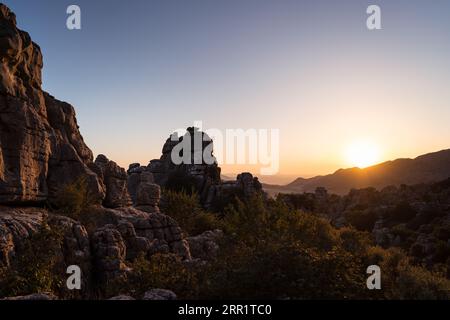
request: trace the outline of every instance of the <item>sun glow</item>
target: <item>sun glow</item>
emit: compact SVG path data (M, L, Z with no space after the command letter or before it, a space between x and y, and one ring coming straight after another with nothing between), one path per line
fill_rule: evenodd
M346 153L347 162L354 167L364 168L375 164L380 161L380 152L378 146L374 143L370 141L356 141L348 146Z

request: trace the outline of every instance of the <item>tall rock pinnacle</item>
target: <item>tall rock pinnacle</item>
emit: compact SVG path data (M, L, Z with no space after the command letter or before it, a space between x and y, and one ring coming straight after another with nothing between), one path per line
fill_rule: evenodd
M43 60L39 46L32 41L29 34L17 28L15 15L4 5L0 3L0 204L19 204L40 202L53 199L64 186L81 178L86 180L91 194L101 202L105 194L103 183L91 169L93 164L93 154L84 142L78 128L74 108L65 102L61 102L42 90L41 85L41 75Z

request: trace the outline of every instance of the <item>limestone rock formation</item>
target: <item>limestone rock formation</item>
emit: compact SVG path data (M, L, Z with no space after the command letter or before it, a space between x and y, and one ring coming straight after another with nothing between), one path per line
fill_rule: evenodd
M206 261L214 259L217 256L219 249L218 241L224 237L223 231L219 230L210 230L212 231L207 231L197 236L189 237L187 239L192 257L196 259L200 259Z
M126 255L126 246L119 231L112 225L107 225L100 228L92 235L92 245L95 258L95 264L97 273L99 274L103 281L108 281L124 275L128 269L125 263Z
M13 266L13 261L22 254L26 246L26 241L45 229L52 230L62 233L61 243L55 243L55 247L58 248L55 254L54 259L61 274L65 274L66 268L70 265L76 265L80 267L82 274L82 287L85 293L90 287L91 275L91 256L89 236L85 228L78 222L67 217L50 214L45 209L33 208L14 208L0 207L0 267L9 267Z
M143 211L151 213L159 212L159 204L161 196L161 188L158 184L154 183L154 175L150 172L148 167L144 167L137 163L129 166L128 172L128 191L132 199L133 205L137 208Z
M137 196L137 190L141 181L143 182L154 183L153 175L145 166L141 166L138 162L130 165L127 172L128 176L127 184L129 193L132 200L133 204L136 204Z
M79 131L73 107L56 99L41 89L43 60L39 46L32 41L28 33L17 29L15 15L5 6L1 4L0 9L0 197L0 204L20 204L40 202L53 198L63 186L81 178L86 179L92 196L101 201L104 196L104 191L98 177L89 167L93 160L92 152L85 144Z
M128 189L135 205L140 208L138 203L141 196L151 194L153 188L149 187L142 194L138 193L143 181L153 182L164 188L175 190L194 191L198 193L202 207L214 211L219 211L236 196L243 198L247 198L257 194L264 194L261 183L251 173L241 173L235 181L222 181L220 177L220 169L213 154L213 142L207 134L196 128L189 127L185 135L179 138L175 133L165 141L160 159L151 160L147 167L135 163L130 165L128 171ZM172 158L177 152L184 161L180 164L176 164ZM189 157L185 157L182 150L178 151L182 145L190 149Z
M26 209L14 208L0 207L0 266L9 266L12 260L23 246L23 241L29 238L33 234L37 232L41 227L47 214L44 210L32 208L24 208Z
M127 181L127 174L125 170L119 166L114 162L109 160L105 155L98 155L95 161L95 164L98 168L97 172L103 183L105 187L106 195L103 204L105 207L114 208L130 206L132 204L130 196L128 192Z
M175 220L165 215L158 213L148 213L132 208L123 208L112 210L106 208L104 214L105 218L105 222L115 225L120 232L130 250L135 251L135 255L141 251L150 256L155 253L167 253L171 252L176 254L185 259L190 259L190 253L188 245L182 236L181 230Z
M209 190L212 185L220 184L220 170L212 153L212 140L204 133L195 128L188 128L184 136L177 139L173 136L169 137L163 147L161 159L150 161L148 169L153 175L156 183L163 187L194 188L200 196L202 202L204 202L208 196ZM175 164L172 158L172 154L174 147L180 144L191 145L190 156L180 154L186 161L181 164ZM200 148L196 147L196 140L201 142ZM208 156L208 162L204 159Z
M187 241L182 238L181 230L176 222L169 217L158 213L148 213L130 207L126 208L111 209L99 208L91 214L96 216L97 229L94 233L91 240L96 270L102 276L103 280L109 280L126 275L129 270L127 262L141 255L145 257L150 257L154 254L159 253L175 253L183 259L190 260L191 256Z
M63 242L61 246L61 254L63 258L63 262L65 267L72 265L80 267L82 273L81 282L82 282L81 286L86 292L91 286L92 267L91 260L91 247L88 233L85 227L79 222L67 217L52 214L48 214L48 220L49 227L57 230L63 234Z
M94 163L92 151L85 144L78 128L74 108L69 104L56 99L41 89L42 55L39 46L32 42L27 33L17 29L15 15L5 6L0 3L0 266L2 270L13 271L15 259L38 242L30 243L34 235L44 235L45 242L49 233L52 238L51 248L52 268L55 262L55 276L66 276L66 266L78 265L82 272L82 290L87 289L94 284L93 276L104 281L127 275L129 262L142 254L148 258L157 253L172 253L187 261L191 260L189 247L176 221L169 217L159 213L158 205L161 197L160 186L155 184L152 172L147 169L139 171L140 166L134 167L130 176L114 162L100 154ZM88 194L95 200L94 206L86 207L80 216L80 222L61 214L73 214L62 210L57 212L44 210L44 203L54 204L64 187L80 181L86 182ZM45 295L38 294L11 299L45 299ZM160 298L170 298L174 296L160 291ZM40 250L47 250L47 243L39 242ZM132 201L137 208L130 207Z

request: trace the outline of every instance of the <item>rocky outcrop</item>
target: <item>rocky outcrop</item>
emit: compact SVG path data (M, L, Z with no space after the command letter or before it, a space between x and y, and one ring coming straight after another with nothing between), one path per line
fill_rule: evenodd
M146 172L142 174L141 173L140 182L137 188L136 197L136 207L141 210L149 213L160 212L158 207L161 196L161 191L160 186L151 182L151 174Z
M33 208L14 208L0 207L0 266L8 267L15 258L22 253L25 241L44 228L54 229L61 233L63 237L57 254L63 274L66 267L70 265L78 265L82 272L82 289L89 288L93 271L104 281L115 279L126 274L130 270L127 266L128 262L141 255L148 258L157 253L173 253L185 260L191 260L190 250L187 241L182 238L181 230L175 221L169 217L158 213L146 213L133 208L108 209L99 207L92 213L95 218L95 229L90 236L83 225L70 218L50 213L43 209Z
M159 204L161 196L161 188L158 184L154 183L154 176L150 171L148 167L144 167L137 163L129 166L128 172L128 190L133 202L133 205L137 208L143 211L151 213L159 212Z
M192 187L199 194L201 202L205 203L211 187L221 183L220 176L220 170L212 153L212 140L204 133L193 127L187 129L186 134L179 138L175 135L169 137L163 147L161 159L155 160L151 160L147 170L153 174L155 183L163 187L176 188L190 190ZM189 157L182 155L185 160L182 164L175 164L172 158L173 149L179 144L191 145ZM200 148L197 149L195 141L200 141Z
M210 230L212 231L207 231L197 236L189 237L186 240L188 241L191 254L193 258L202 260L207 261L212 260L217 257L220 248L218 242L222 239L224 235L221 230Z
M0 266L4 266L9 267L14 259L21 254L27 240L45 228L56 230L62 234L62 242L59 244L55 259L60 262L61 270L70 265L75 265L79 266L82 272L82 285L84 289L89 287L91 267L91 258L89 237L85 228L78 222L67 217L50 214L45 209L33 208L12 208L2 207L0 210Z
M142 166L136 163L130 165L128 171L128 189L135 205L141 209L141 203L142 195L147 196L156 191L155 187L143 187L142 182L154 183L163 188L180 191L181 190L189 191L194 190L199 196L200 202L205 209L219 211L237 196L241 198L248 198L257 194L264 195L261 184L256 177L249 173L240 173L235 181L222 181L220 177L220 169L213 154L213 142L207 134L192 127L187 129L186 134L179 138L175 133L165 141L160 159L151 160L148 166ZM172 157L178 154L183 158L183 162L177 165ZM188 145L189 157L185 156L179 147ZM139 192L140 188L143 192Z
M75 265L81 269L81 287L85 292L91 288L92 267L91 260L91 254L90 239L86 228L79 222L67 217L51 214L49 214L47 219L50 228L57 230L63 234L63 241L61 247L61 255L63 258L64 267Z
M126 254L126 247L120 232L112 225L107 225L100 228L92 235L92 244L95 261L96 271L101 279L101 280L106 282L117 278L124 275L129 270L125 264Z
M86 179L91 195L99 202L104 198L104 190L97 176L89 167L93 160L92 152L85 144L79 131L73 107L52 97L41 89L41 73L43 62L41 51L26 32L17 29L15 16L5 5L0 5L0 204L20 204L40 202L54 199L62 188L78 179Z
M150 258L153 254L160 253L173 253L186 260L191 260L191 255L187 241L182 238L181 230L176 222L169 217L158 213L149 213L138 210L134 208L128 208L110 209L98 208L95 212L97 229L92 236L91 243L95 260L95 268L103 280L111 280L123 276L130 270L126 263L140 256Z
M105 155L98 155L95 161L97 168L98 175L105 186L106 194L103 204L106 207L110 208L114 208L130 206L132 203L130 196L128 192L127 181L127 174L125 170L119 166L114 162L109 160Z
M41 209L29 208L22 209L18 208L14 208L0 207L0 266L10 266L11 262L23 247L24 241L29 238L34 233L38 232L47 216L46 211Z
M119 232L127 247L127 251L132 250L128 257L132 258L140 253L150 256L156 253L174 253L185 259L190 259L190 254L187 242L183 239L181 231L176 221L168 216L158 213L149 213L138 210L134 208L122 208L118 209L103 209L103 213L96 212L99 220L98 224L109 224L114 226Z
M153 173L149 172L147 167L143 166L142 167L139 163L135 163L130 165L127 172L128 176L127 183L129 193L131 198L134 205L136 204L137 196L137 190L141 181L150 183L154 183Z
M262 186L257 177L252 177L254 176L250 173L246 172L247 173L238 174L236 182L236 186L240 191L241 189L244 196L245 197L250 197L254 195L262 192Z

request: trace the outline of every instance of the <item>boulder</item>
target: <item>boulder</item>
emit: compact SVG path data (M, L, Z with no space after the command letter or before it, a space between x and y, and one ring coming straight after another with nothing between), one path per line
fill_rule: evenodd
M161 196L161 191L159 185L143 181L141 181L137 189L136 198L136 207L141 210L147 212L151 213L155 212L159 212L158 206Z
M212 231L207 231L197 236L189 237L186 239L189 245L190 251L193 259L199 259L207 261L216 258L218 253L219 249L218 241L223 238L223 232L220 230L210 230Z
M94 256L94 261L96 269L102 281L107 282L125 275L128 270L125 262L126 256L126 245L119 231L112 225L107 225L100 228L93 234L91 242Z

